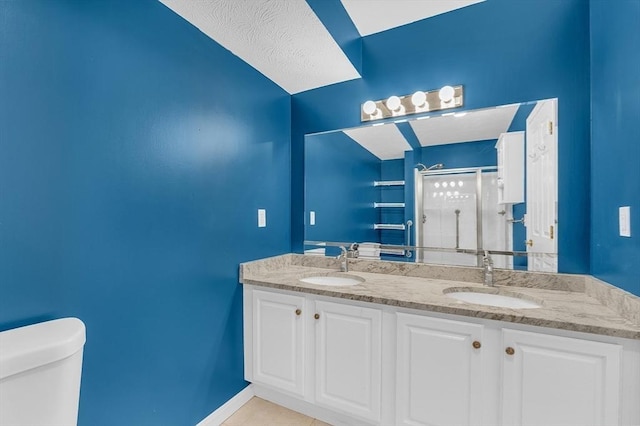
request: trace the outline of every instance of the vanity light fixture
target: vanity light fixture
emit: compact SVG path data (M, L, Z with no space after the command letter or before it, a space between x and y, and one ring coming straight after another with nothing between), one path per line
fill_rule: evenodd
M373 101L369 100L364 103L362 107L363 112L368 115L376 115L376 114L379 110L377 107L376 103Z
M452 86L445 86L440 89L438 93L440 100L444 103L448 103L452 101L456 92Z
M401 101L399 97L394 95L394 96L389 97L386 102L386 105L388 109L394 113L397 113L401 111L402 105Z
M393 95L386 99L376 101L368 100L361 105L361 121L363 122L388 118L441 110L455 108L463 106L463 85L456 86L445 86L439 90L421 91L417 91L411 95L399 96Z
M426 93L422 91L416 91L411 97L411 102L416 109L418 108L422 108L426 106L428 109L427 97Z

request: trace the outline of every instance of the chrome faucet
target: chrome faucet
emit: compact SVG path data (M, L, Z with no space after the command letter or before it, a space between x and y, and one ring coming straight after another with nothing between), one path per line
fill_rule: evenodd
M359 253L358 254L358 249L359 245L356 243L352 243L348 249L343 246L340 246L341 252L337 257L337 259L341 260L340 268L341 272L349 272L349 267L348 258L357 258Z
M483 262L484 284L485 285L490 287L494 287L493 271L493 261L488 251L486 250L484 251Z

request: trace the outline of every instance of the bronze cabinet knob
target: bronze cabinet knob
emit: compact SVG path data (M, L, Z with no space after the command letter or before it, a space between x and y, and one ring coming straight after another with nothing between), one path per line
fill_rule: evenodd
M474 341L472 344L473 348L477 349L481 348L481 343L478 341Z
M301 311L302 313L301 309L296 309L295 313L297 316L301 315Z
M316 320L320 318L320 316L317 312L314 316L314 317Z
M507 347L505 351L506 353L506 354L510 355L514 355L515 351L514 348L510 347Z

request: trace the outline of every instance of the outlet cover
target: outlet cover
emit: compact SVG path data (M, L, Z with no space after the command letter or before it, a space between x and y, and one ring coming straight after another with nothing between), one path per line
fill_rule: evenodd
M630 220L630 206L624 206L619 208L619 235L625 237L631 237Z

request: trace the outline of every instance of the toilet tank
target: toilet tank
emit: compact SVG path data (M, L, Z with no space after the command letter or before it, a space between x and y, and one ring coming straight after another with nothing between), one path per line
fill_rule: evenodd
M22 426L69 425L76 425L78 410L83 349L85 341L85 327L83 322L76 318L64 318L0 332L0 425Z

